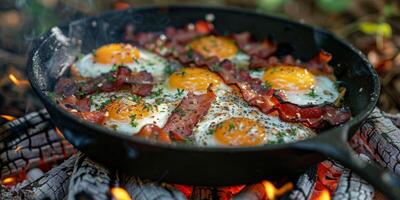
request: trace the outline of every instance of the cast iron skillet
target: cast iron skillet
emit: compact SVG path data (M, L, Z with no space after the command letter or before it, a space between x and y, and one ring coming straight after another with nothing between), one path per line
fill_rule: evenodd
M283 175L298 174L328 156L334 158L353 170L393 200L400 197L400 182L397 176L385 172L374 164L370 164L357 158L346 142L355 132L361 123L375 107L380 87L376 72L364 56L356 49L327 32L316 28L287 20L232 8L215 8L192 6L170 6L166 7L146 7L129 9L124 11L106 13L96 17L85 18L58 29L54 28L37 41L28 61L28 74L32 86L46 107L54 122L62 131L67 139L77 148L96 160L110 167L146 178L171 182L198 185L232 185L250 183ZM294 143L241 148L204 147L160 144L137 138L114 133L102 127L91 124L75 117L54 104L45 92L51 90L56 79L74 58L77 51L87 53L103 44L122 41L124 27L129 23L134 25L137 31L161 31L167 26L181 27L204 17L208 12L215 15L215 26L223 33L249 31L258 38L270 37L279 43L278 54L284 55L289 53L302 60L307 60L314 56L321 48L333 54L333 59L330 63L334 68L336 77L346 85L348 91L344 101L352 110L353 118L342 126L330 129L311 139Z

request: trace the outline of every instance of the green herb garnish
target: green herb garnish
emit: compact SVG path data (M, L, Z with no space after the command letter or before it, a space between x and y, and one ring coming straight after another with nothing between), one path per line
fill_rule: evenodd
M319 97L318 96L314 89L310 89L312 90L308 93L306 95L313 98Z
M184 93L184 89L181 89L177 88L177 95L178 97L183 95Z
M136 115L134 114L132 115L130 115L130 125L133 127L137 127L138 123L136 121Z
M222 67L219 65L217 64L215 64L211 66L212 71L217 72L218 72L222 71Z
M180 109L179 107L175 109L174 112L181 116L181 117L185 116L185 112L181 107Z
M229 131L233 130L235 127L234 123L230 123L229 126Z

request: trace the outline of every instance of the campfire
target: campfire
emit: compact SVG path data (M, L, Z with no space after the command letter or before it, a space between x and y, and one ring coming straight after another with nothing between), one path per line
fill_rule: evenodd
M321 200L349 198L372 199L378 199L383 197L375 189L351 171L332 160L327 160L309 168L305 173L297 177L285 177L275 180L264 180L257 183L246 185L219 187L193 186L153 181L130 176L117 171L109 169L95 162L75 149L64 138L61 131L51 123L50 118L45 109L6 123L1 129L0 138L3 142L0 151L1 167L1 195L6 199L64 199L90 199L94 196L98 199L137 200L146 199L217 199L224 200L233 199L237 200L244 199L316 199ZM400 133L400 116L384 114L377 108L360 129L350 142L361 158L375 160L388 169L397 172L395 168L399 161L396 157L400 148L393 143Z

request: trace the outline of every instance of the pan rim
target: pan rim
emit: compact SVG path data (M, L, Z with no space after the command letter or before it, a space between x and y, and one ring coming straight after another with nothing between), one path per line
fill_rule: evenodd
M229 152L233 153L238 152L249 152L275 150L281 150L291 148L314 140L323 135L342 130L344 126L348 126L352 127L363 121L373 110L377 104L380 91L380 83L379 78L371 63L367 59L363 53L352 45L332 33L318 27L294 21L277 16L273 16L258 12L253 10L229 6L184 5L168 5L156 6L152 5L150 6L142 6L128 9L121 11L108 11L96 16L87 17L72 21L91 20L104 16L124 12L131 12L147 10L164 9L203 9L212 11L226 11L238 14L244 14L276 20L289 24L306 27L318 33L329 37L348 48L352 51L357 54L370 73L374 86L372 95L376 97L372 101L371 98L364 110L350 119L345 123L321 132L317 136L307 139L290 143L278 144L265 144L256 146L242 147L206 146L159 143L138 137L134 137L122 134L115 134L115 132L106 128L86 121L77 117L63 109L58 105L51 101L49 97L41 90L33 71L33 59L35 54L37 54L40 47L46 43L46 40L39 41L31 51L28 58L27 67L28 78L33 89L46 107L58 112L64 119L74 123L78 123L88 128L94 132L89 134L104 134L110 137L115 137L126 142L133 145L139 144L152 148L156 148L173 151L188 151L193 152L224 153ZM48 36L48 31L43 37Z

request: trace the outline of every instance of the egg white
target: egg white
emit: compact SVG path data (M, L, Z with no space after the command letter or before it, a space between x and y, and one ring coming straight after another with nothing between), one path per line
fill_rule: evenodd
M315 80L316 80L314 88L311 90L286 91L282 91L286 98L288 102L298 105L318 105L326 103L334 103L339 96L339 93L334 82L325 76L314 76ZM262 80L263 74L264 76L264 71L250 71L250 76L254 78L258 78Z
M146 71L153 75L156 80L160 80L163 78L165 69L168 65L168 62L163 58L155 54L148 51L141 49L137 49L139 50L140 58L131 63L125 64L130 70L139 72L140 71ZM97 77L105 73L110 72L113 68L113 64L103 64L95 62L93 54L87 54L77 61L75 65L77 68L81 76L86 77Z
M265 138L263 139L263 143L285 143L305 139L316 134L310 129L300 124L298 124L283 122L277 117L264 114L256 108L248 105L243 99L232 92L231 88L225 85L221 85L218 89L214 91L216 98L207 113L195 127L193 131L195 143L199 145L210 146L223 146L215 138L211 130L214 130L219 123L234 117L244 117L256 121L262 125L265 131Z

